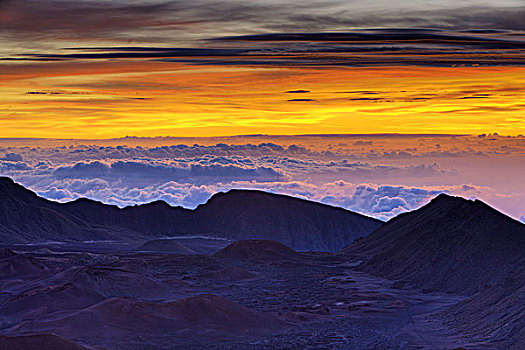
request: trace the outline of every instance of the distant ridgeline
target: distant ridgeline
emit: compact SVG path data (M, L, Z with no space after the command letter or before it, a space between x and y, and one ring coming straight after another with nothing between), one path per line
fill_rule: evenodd
M47 200L5 177L0 177L0 237L3 243L27 243L51 241L73 242L77 241L104 240L140 241L157 237L198 235L227 238L232 240L255 239L275 240L301 251L310 250L336 252L356 239L365 236L382 225L381 221L343 209L288 196L273 194L255 190L231 190L226 193L215 194L207 203L191 211L181 207L172 207L165 202L159 201L143 205L121 208L87 199L80 199L63 204Z

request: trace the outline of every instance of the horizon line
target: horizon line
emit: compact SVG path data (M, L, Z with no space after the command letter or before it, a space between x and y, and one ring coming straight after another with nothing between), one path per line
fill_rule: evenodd
M261 137L290 138L297 137L379 137L458 137L477 136L484 135L488 136L511 137L525 137L525 135L520 134L516 135L505 135L497 133L470 134L460 133L456 134L452 133L358 133L354 134L350 133L340 133L312 134L309 133L305 134L236 134L228 135L206 136L173 136L169 135L161 136L136 136L128 135L119 137L101 138L64 138L42 137L0 137L0 141L7 141L11 140L15 141L28 140L45 140L68 141L104 141L117 140L136 139L140 140L167 139L210 139L231 138L252 137L256 138Z

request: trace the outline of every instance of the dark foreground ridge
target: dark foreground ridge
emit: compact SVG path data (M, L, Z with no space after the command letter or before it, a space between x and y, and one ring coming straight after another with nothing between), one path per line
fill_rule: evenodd
M366 235L381 225L381 221L339 208L283 195L273 194L255 190L233 190L215 195L205 204L193 210L170 206L166 203L159 201L143 205L121 208L86 199L79 199L72 202L62 204L44 199L7 178L0 177L0 238L5 243L24 243L54 241L65 241L114 240L142 242L146 240L168 236L179 236L198 235L227 238L231 240L248 239L263 239L279 241L299 250L337 251L357 238Z
M415 286L425 292L446 292L470 296L443 314L448 323L464 331L474 339L488 340L502 349L525 349L525 225L501 213L479 200L472 201L441 194L421 209L396 217L366 237L356 241L341 251L341 255L358 258L364 262L357 269L395 281L398 286Z
M359 268L372 274L394 280L399 280L427 291L437 291L471 295L478 291L496 276L510 275L525 263L525 225L501 213L479 200L473 201L441 194L420 209L400 215L386 223L368 236L359 240L342 250L340 254L361 257L364 261Z

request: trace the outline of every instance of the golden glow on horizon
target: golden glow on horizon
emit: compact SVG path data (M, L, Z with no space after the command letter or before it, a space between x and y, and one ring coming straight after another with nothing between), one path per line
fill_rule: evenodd
M140 62L128 61L102 61L98 63L58 62L34 64L0 64L0 122L2 126L0 137L103 138L129 136L208 136L246 134L364 133L472 133L495 132L508 135L525 134L525 68L499 67L449 68L393 67L369 68L273 68L194 66L161 62ZM310 93L285 93L289 90L308 90Z

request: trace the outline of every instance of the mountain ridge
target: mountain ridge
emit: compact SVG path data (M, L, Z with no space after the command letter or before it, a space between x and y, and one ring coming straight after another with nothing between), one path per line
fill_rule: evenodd
M180 207L173 207L163 201L157 201L146 204L121 208L88 199L79 199L65 203L54 202L41 197L6 177L0 177L0 208L5 210L0 215L0 237L7 243L23 243L41 241L128 240L138 241L168 236L200 235L233 239L266 239L275 240L288 245L298 250L318 250L335 252L357 238L365 235L381 225L381 221L348 210L298 198L256 190L246 190L238 189L216 193L205 203L193 210Z
M358 268L366 272L420 288L426 291L437 291L468 295L474 294L492 282L490 275L499 276L511 275L525 260L525 224L511 218L479 200L470 200L441 194L420 209L397 216L380 227L366 237L355 241L340 251L341 255L353 256L364 261Z

